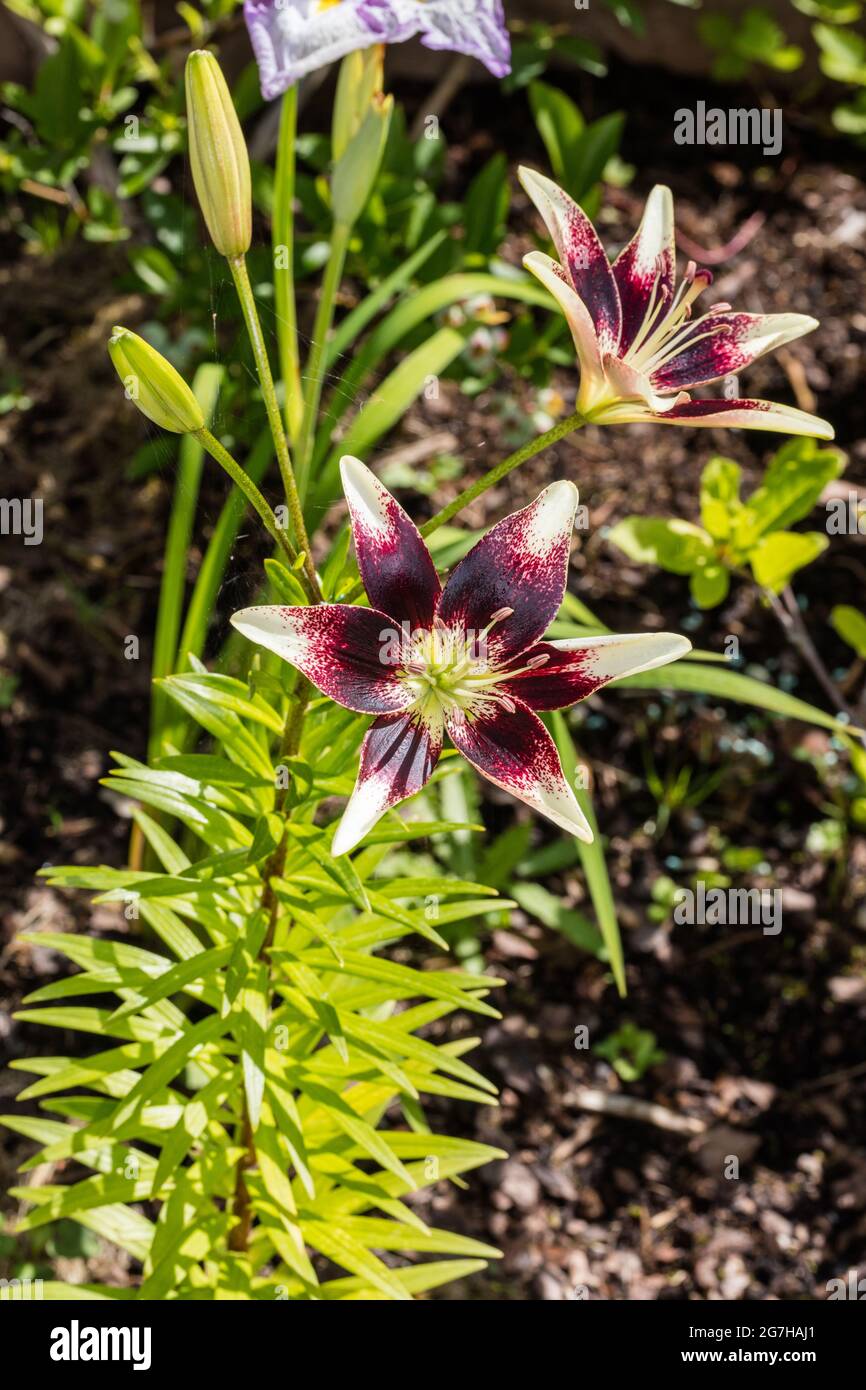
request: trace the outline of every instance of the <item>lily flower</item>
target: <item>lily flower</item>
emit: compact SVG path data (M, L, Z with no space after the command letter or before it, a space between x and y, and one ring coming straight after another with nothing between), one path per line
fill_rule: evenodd
M334 856L351 851L388 810L425 787L441 754L445 734L476 770L569 833L591 843L592 832L563 773L556 746L536 712L570 707L616 678L652 669L678 658L691 648L687 638L667 633L606 636L545 642L542 637L562 605L578 494L574 484L562 480L547 487L534 502L495 525L456 566L443 588L424 540L403 508L362 463L348 456L340 463L359 569L372 607L330 604L307 607L258 606L233 614L232 625L249 639L277 653L303 673L324 694L350 710L376 716L363 741L357 783L332 843Z
M673 199L669 188L659 184L650 193L639 229L611 266L595 228L580 207L552 180L527 168L520 169L521 182L544 220L557 251L558 261L540 252L529 253L523 263L552 294L568 321L581 369L577 410L593 423L614 424L650 421L679 426L752 428L831 439L834 431L826 421L791 407L759 399L692 399L690 391L738 372L760 356L817 328L817 320L801 314L762 314L734 312L729 304L717 303L701 316L692 318L692 305L712 281L712 274L690 262L678 289L676 279Z
M510 43L501 0L244 0L245 17L260 74L262 93L266 100L273 99L309 73L348 54L378 44L403 42L417 35L428 49L456 51L479 59L498 78L510 73Z

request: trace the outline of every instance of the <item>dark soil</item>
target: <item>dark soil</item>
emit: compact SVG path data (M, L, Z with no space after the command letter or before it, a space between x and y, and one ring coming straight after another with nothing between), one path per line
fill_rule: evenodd
M843 852L817 852L808 827L826 818L830 794L815 765L830 749L829 736L697 697L661 698L614 692L593 702L581 729L625 935L630 996L618 1002L602 965L520 913L486 945L490 969L505 976L504 1020L485 1029L476 1061L503 1089L499 1111L440 1106L443 1124L507 1149L510 1159L472 1177L469 1192L442 1187L428 1200L436 1220L498 1244L504 1261L442 1296L497 1299L824 1298L826 1281L863 1262L866 1249L866 1105L862 1038L866 1021L866 837L852 834ZM144 437L140 421L118 392L103 347L112 323L140 318L147 307L117 293L124 255L80 244L45 268L8 235L1 247L2 376L14 369L33 406L0 417L7 494L45 498L45 541L34 547L4 537L1 670L15 678L0 715L5 765L0 861L6 913L0 944L0 1042L10 1058L75 1043L10 1019L21 997L57 972L56 958L15 940L21 929L124 930L123 918L44 888L33 876L43 861L123 863L129 829L98 786L114 747L141 757L146 745L150 643L174 460L138 484L124 479L125 463ZM709 250L723 248L756 210L767 220L743 249L717 265L713 295L748 309L797 310L821 319L817 332L750 370L742 383L746 394L796 402L832 420L849 459L844 488L866 485L866 317L862 305L866 187L846 144L825 145L795 123L773 177L672 144L670 110L691 99L663 74L639 74L648 115L630 123L623 155L639 171L627 191L613 191L604 213L606 239L624 242L655 179L673 184L681 233ZM686 629L696 645L721 651L727 634L738 636L744 660L823 708L826 699L767 613L740 586L722 609L700 617L689 605L685 581L627 564L604 538L610 525L633 511L696 517L699 470L718 451L737 459L753 487L775 443L771 435L636 428L585 432L527 467L461 518L467 526L490 522L563 473L577 480L592 522L574 556L572 587L613 629ZM760 850L761 868L736 882L782 889L783 933L660 924L648 914L655 879L718 870L726 844ZM798 583L812 635L831 670L849 663L827 620L832 603L864 604L864 539L840 537ZM457 189L497 145L541 163L524 121L485 91L483 129L469 92L449 112L451 176ZM507 452L485 396L472 403L452 388L408 418L389 452L444 427L457 435L468 477ZM575 1029L585 1025L594 1044L628 1020L654 1033L666 1059L627 1087L595 1052L575 1048ZM703 800L662 815L646 784L647 761L666 780L691 763L696 781L719 774ZM586 1108L586 1090L654 1102L693 1124L689 1134ZM250 526L233 560L217 626L247 593L262 549ZM221 479L208 477L191 577L223 495ZM635 73L621 70L583 96L626 105ZM548 885L572 907L586 906L582 876L569 870ZM29 1146L5 1134L0 1152L0 1192ZM23 1084L20 1072L0 1079L4 1102ZM489 808L495 825L506 824L511 808L498 798ZM124 637L141 636L139 660L124 659ZM411 499L420 517L430 501Z

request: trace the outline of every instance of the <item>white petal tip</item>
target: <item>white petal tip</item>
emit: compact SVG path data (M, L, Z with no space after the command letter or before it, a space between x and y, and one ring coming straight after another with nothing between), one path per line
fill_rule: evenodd
M371 470L361 461L352 455L344 455L340 461L340 472L344 485L348 479L360 482L371 475Z
M353 839L350 835L343 832L342 822L336 832L332 841L330 854L334 858L338 858L348 853L354 848L357 841Z
M250 631L259 631L258 616L259 610L253 606L233 613L230 617L230 623L236 630L244 635L249 635Z
M334 857L339 857L355 849L383 816L387 808L387 798L381 794L383 790L374 778L365 777L360 772L358 780L333 837L331 852Z
M564 508L570 505L577 506L579 498L577 486L571 480L558 480L548 486L547 492Z
M673 661L679 659L692 650L693 643L687 638L679 634L667 633L659 633L654 636L654 644L657 648L659 660Z
M546 530L550 529L551 536L555 535L561 526L571 530L579 501L579 494L576 485L569 480L557 480L542 491L534 504L539 510L538 524Z

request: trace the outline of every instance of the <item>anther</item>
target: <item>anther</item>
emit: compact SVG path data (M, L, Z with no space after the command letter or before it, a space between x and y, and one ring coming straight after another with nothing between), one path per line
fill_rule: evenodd
M541 654L532 658L527 662L526 669L529 670L535 670L548 663L550 659L549 654Z

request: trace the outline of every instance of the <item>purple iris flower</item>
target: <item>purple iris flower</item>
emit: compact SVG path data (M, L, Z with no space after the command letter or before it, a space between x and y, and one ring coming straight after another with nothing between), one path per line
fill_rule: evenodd
M310 72L355 51L380 43L400 43L417 35L428 49L459 52L477 58L498 78L510 72L510 42L505 22L502 0L245 0L245 16L259 70L263 96L270 101Z

